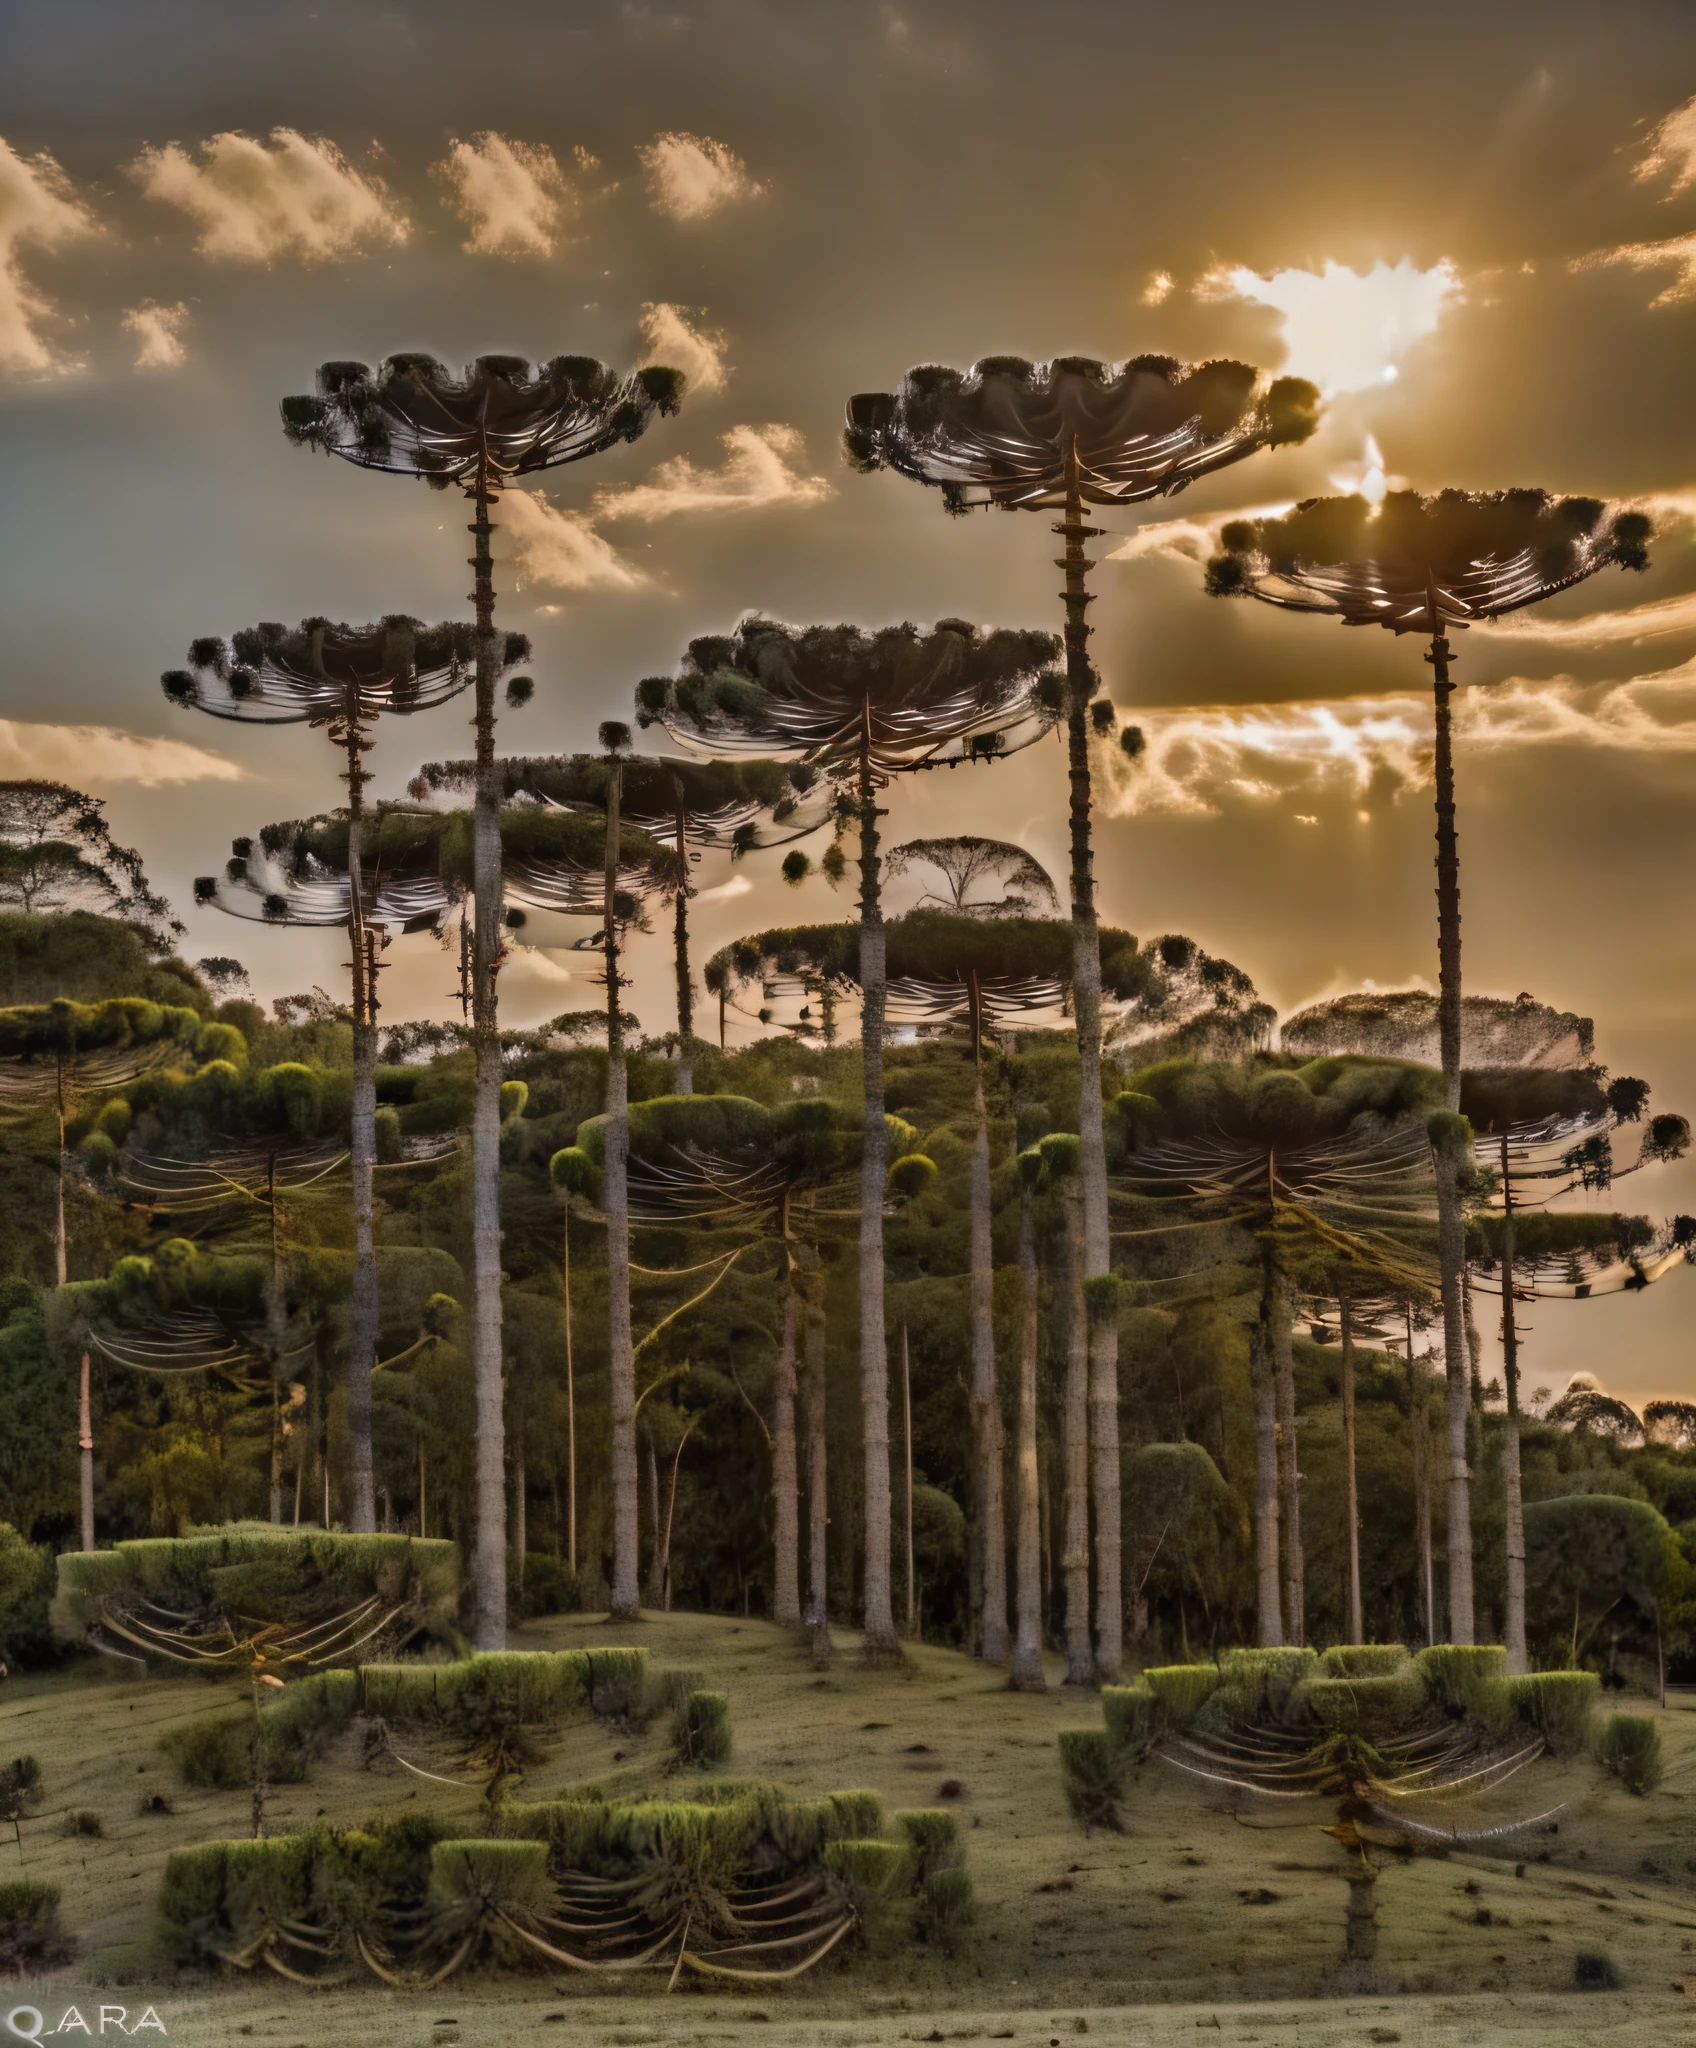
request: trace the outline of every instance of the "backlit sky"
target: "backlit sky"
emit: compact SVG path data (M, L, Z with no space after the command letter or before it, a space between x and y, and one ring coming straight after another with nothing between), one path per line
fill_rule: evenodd
M1460 779L1466 985L1592 1013L1602 1060L1652 1080L1659 1108L1696 1107L1696 13L1687 4L1338 6L1002 4L390 5L234 0L12 3L0 18L1 774L51 774L95 790L190 926L187 953L238 952L262 997L339 979L340 940L254 931L189 902L233 834L335 802L331 750L306 730L241 731L168 708L155 680L194 637L266 618L462 615L469 578L460 501L288 449L275 408L322 360L425 347L455 365L482 351L677 360L696 377L682 416L502 507L501 618L534 637L537 700L501 727L509 750L578 748L693 636L756 608L782 618L1060 623L1045 518L945 519L932 493L846 471L837 452L843 400L920 362L1001 353L1232 355L1311 376L1329 392L1327 423L1307 448L1252 460L1168 504L1102 519L1095 651L1112 696L1150 735L1148 764L1108 788L1098 848L1104 915L1144 935L1182 929L1243 966L1282 1009L1357 985L1405 986L1435 975L1425 669L1416 645L1201 597L1199 563L1222 516L1336 488L1538 485L1641 501L1657 518L1655 562L1463 639ZM1629 1399L1696 1394L1696 1276L1681 1272L1646 1297L1538 1309L1525 1361L1531 1386L1587 1368ZM891 836L973 828L1017 839L1063 875L1064 761L1048 744L1012 764L897 790ZM773 919L851 914L820 880L792 893L758 864L701 872L700 951ZM535 951L503 977L505 1015L524 1023L598 999L566 954ZM463 706L379 734L378 791L397 794L417 761L466 749ZM418 940L390 952L386 1014L446 1014L451 962ZM1621 1206L1696 1209L1696 1167L1621 1183ZM640 962L635 1007L652 1030L670 1023L658 930Z

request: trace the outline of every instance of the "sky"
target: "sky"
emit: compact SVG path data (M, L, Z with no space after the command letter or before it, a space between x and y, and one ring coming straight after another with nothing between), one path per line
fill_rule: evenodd
M1144 936L1183 930L1244 968L1282 1012L1348 988L1430 986L1435 970L1427 673L1416 644L1202 596L1200 570L1223 518L1339 489L1543 486L1640 504L1657 522L1653 561L1458 640L1460 821L1467 989L1538 998L1594 1016L1600 1060L1653 1082L1656 1108L1696 1110L1696 16L1687 4L1430 4L1418 19L1339 5L889 4L295 4L295 0L12 0L0 10L0 775L51 775L93 790L189 926L186 954L239 953L262 998L338 981L341 940L250 929L191 901L235 834L335 803L334 757L307 729L239 730L168 706L156 682L196 637L264 619L466 614L461 502L287 447L276 409L323 361L423 347L453 365L485 352L671 361L691 373L684 409L639 441L504 500L496 546L501 622L533 637L536 698L501 724L510 751L579 749L694 637L756 610L791 621L1061 623L1046 517L945 518L934 494L842 464L843 400L922 363L997 354L1234 356L1320 384L1326 422L1306 447L1256 457L1170 501L1102 516L1093 650L1112 698L1149 737L1144 763L1106 778L1097 859L1104 916ZM1645 1296L1535 1309L1524 1364L1533 1387L1588 1369L1625 1398L1696 1397L1696 1275L1683 1270ZM993 830L1064 874L1064 757L1050 742L1012 762L897 788L890 835ZM759 862L700 870L699 950L766 923L852 914L820 878L792 891ZM565 930L538 928L501 985L514 1024L597 1001ZM379 794L398 795L419 761L467 751L463 705L385 726L372 759ZM450 1014L453 963L421 939L390 951L386 1014ZM1620 1183L1618 1206L1696 1210L1696 1164ZM670 1023L660 925L637 949L634 1008L652 1030Z

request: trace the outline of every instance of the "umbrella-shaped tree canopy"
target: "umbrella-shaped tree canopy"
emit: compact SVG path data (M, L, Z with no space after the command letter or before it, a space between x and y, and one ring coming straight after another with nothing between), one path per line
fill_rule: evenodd
M534 367L524 357L481 356L458 378L426 353L390 355L374 369L358 362L328 362L319 367L316 395L284 398L281 409L285 434L295 444L323 450L364 467L418 476L439 488L475 482L480 473L490 485L587 457L639 437L657 414L671 414L681 401L681 374L654 365L623 376L594 358L561 355Z
M1262 448L1306 440L1317 425L1319 394L1306 380L1284 376L1263 388L1256 368L1226 359L1190 367L1166 356L1147 355L1116 366L1075 356L1038 364L1012 356L983 358L966 372L935 365L916 366L893 393L862 393L849 400L845 443L850 459L867 472L885 467L941 489L951 512L982 506L1035 509L1064 506L1068 452L1076 445L1078 495L1094 504L1125 504L1174 494L1196 479Z
M917 906L991 918L1057 914L1058 901L1051 878L1039 862L1017 845L975 835L960 835L944 838L912 840L892 850L885 867L889 877L899 876L916 863L929 868L940 882L920 896Z
M468 622L427 625L406 615L390 615L372 624L352 625L311 617L293 628L269 621L235 632L228 641L211 636L191 642L188 668L165 672L160 681L170 701L228 719L252 723L323 722L429 709L453 698L475 680L476 631ZM522 634L507 634L502 651L503 670L529 659L530 644Z
M1057 717L1062 693L1053 670L1059 643L1051 633L1005 629L981 630L962 620L944 620L927 630L907 623L870 633L849 625L797 628L753 617L726 636L704 636L690 643L679 678L651 677L637 687L638 721L645 727L658 723L686 744L691 738L727 755L752 755L771 751L803 761L839 781L851 778L864 755L873 771L887 773L1001 754L1042 737Z
M1376 509L1360 496L1308 499L1283 516L1227 522L1222 533L1222 552L1207 565L1206 584L1211 595L1249 595L1283 608L1334 615L1351 625L1378 625L1398 633L1438 634L1535 603L1581 581L1610 563L1636 570L1646 569L1650 522L1644 514L1612 508L1592 498L1558 498L1538 489L1518 489L1489 493L1448 490L1426 499L1413 492L1390 492Z

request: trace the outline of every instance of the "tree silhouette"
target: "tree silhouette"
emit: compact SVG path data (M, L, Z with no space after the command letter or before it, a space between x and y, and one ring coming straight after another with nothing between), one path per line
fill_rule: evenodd
M842 822L857 816L860 852L860 971L865 1133L863 1150L859 1317L866 1491L865 1648L871 1658L893 1655L897 1647L891 1592L888 1376L883 1294L883 1209L886 1169L883 1072L885 961L878 793L895 774L998 755L1040 737L1053 723L1042 693L1057 646L1052 635L1002 630L984 632L959 620L943 620L927 632L908 624L869 634L851 626L796 628L749 618L731 636L697 639L688 649L681 677L649 679L638 687L639 716L727 756L791 755L824 776L838 795Z
M1075 356L1039 365L1013 356L981 358L968 372L928 365L912 369L893 393L858 394L848 401L845 443L850 460L865 472L884 468L940 490L945 510L958 513L976 506L1062 512L1066 674L1063 698L1068 744L1075 1020L1082 1069L1080 1121L1088 1278L1106 1276L1110 1263L1102 1092L1097 916L1093 865L1090 739L1111 733L1116 718L1088 655L1086 542L1104 530L1084 523L1084 505L1126 505L1174 495L1193 482L1265 448L1304 441L1317 426L1318 395L1312 384L1286 376L1262 388L1259 372L1240 362L1218 361L1192 366L1149 354L1115 366ZM1117 1381L1116 1331L1102 1330L1100 1373ZM1120 742L1133 757L1141 748L1141 732L1127 727Z
M1688 1219L1676 1219L1659 1238L1645 1220L1593 1210L1555 1212L1548 1205L1577 1191L1605 1192L1619 1173L1680 1158L1690 1145L1690 1126L1682 1116L1663 1113L1648 1119L1634 1163L1622 1169L1614 1163L1613 1134L1645 1117L1650 1090L1630 1076L1606 1081L1597 1068L1474 1070L1463 1076L1461 1102L1478 1138L1480 1156L1497 1174L1490 1207L1474 1215L1468 1234L1468 1256L1481 1291L1500 1293L1506 1419L1502 1441L1505 1517L1506 1594L1504 1636L1510 1673L1528 1671L1524 1515L1520 1466L1519 1305L1550 1296L1583 1297L1644 1288L1684 1261L1696 1233Z
M376 367L344 361L321 365L315 395L284 398L281 409L286 438L370 469L421 478L436 488L460 487L475 507L473 568L477 636L474 728L476 737L475 932L470 966L476 1094L473 1134L473 1353L477 1395L477 1518L473 1560L473 1635L478 1648L499 1649L505 1642L505 1460L502 1385L499 1153L501 1063L495 978L503 961L499 782L495 753L495 692L502 644L495 628L490 511L512 482L638 439L656 415L676 410L683 385L678 372L653 366L622 377L592 358L559 356L534 368L522 357L482 356L458 379L427 354L392 355Z
M11 906L31 915L82 909L116 916L135 925L153 952L165 952L185 928L171 917L168 903L148 883L139 853L115 843L103 815L104 802L60 782L29 779L0 782L0 907Z
M1572 587L1608 564L1645 569L1650 522L1640 513L1612 511L1594 498L1555 498L1537 489L1478 494L1449 489L1427 500L1412 492L1391 492L1375 511L1361 496L1307 500L1285 516L1229 522L1222 533L1223 551L1208 564L1205 588L1215 596L1252 596L1281 608L1340 617L1344 623L1428 636L1434 690L1440 1053L1451 1110L1459 1107L1461 1080L1461 983L1459 865L1452 748L1449 632L1502 616ZM1467 1431L1469 1373L1463 1297L1464 1223L1458 1176L1464 1171L1465 1146L1452 1146L1439 1172L1444 1335L1449 1429L1450 1638L1470 1645L1475 1629Z
M374 1367L379 1316L373 1218L377 980L381 924L367 924L362 888L366 771L372 725L379 716L435 708L471 686L475 673L477 638L467 624L427 626L405 615L393 615L361 627L310 617L293 630L272 622L191 643L188 669L167 672L160 680L169 700L227 720L267 724L306 723L323 728L344 757L347 790L346 915L350 946L354 1076L351 1130L351 1181L355 1234L355 1260L349 1322L348 1403L353 1479L351 1524L356 1533L376 1530L376 1509L372 1460L370 1374ZM521 635L509 635L503 650L503 669L529 657L529 644Z
M1424 1117L1434 1106L1438 1077L1411 1065L1334 1058L1300 1069L1166 1062L1144 1071L1118 1101L1131 1151L1122 1180L1127 1194L1179 1201L1189 1221L1244 1229L1255 1243L1261 1283L1251 1350L1256 1416L1256 1537L1258 1632L1263 1646L1304 1639L1304 1598L1291 1337L1293 1295L1314 1273L1344 1263L1364 1279L1416 1292L1427 1286L1432 1164ZM1138 1236L1163 1228L1138 1221Z

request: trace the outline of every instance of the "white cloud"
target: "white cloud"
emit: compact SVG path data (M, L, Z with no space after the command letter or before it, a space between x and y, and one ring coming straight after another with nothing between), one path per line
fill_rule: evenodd
M453 188L455 209L471 230L464 246L469 253L509 257L549 257L559 245L563 223L575 210L574 195L552 152L546 145L513 141L489 131L467 141L453 140L446 157L433 168Z
M727 458L718 470L702 470L684 456L659 464L646 484L602 491L597 498L597 513L603 519L631 519L649 522L689 513L753 510L784 504L803 506L819 503L835 494L826 477L801 475L790 463L805 446L797 430L784 424L737 426L721 437Z
M1287 502L1226 510L1206 518L1182 517L1146 522L1103 558L1108 561L1130 562L1154 559L1167 559L1200 566L1219 551L1221 530L1227 521L1281 516L1292 508Z
M709 138L677 131L660 134L652 144L639 148L637 153L646 170L652 208L682 222L703 219L724 205L760 194L763 188L751 179L742 160L725 145Z
M1696 96L1658 122L1648 136L1644 155L1634 169L1634 178L1644 182L1669 173L1672 181L1665 197L1670 198L1696 185Z
M1158 270L1151 273L1140 296L1143 305L1158 306L1169 298L1174 288L1174 280L1170 272Z
M1576 619L1545 618L1528 611L1511 614L1487 629L1487 638L1503 637L1555 646L1592 647L1635 643L1651 638L1696 630L1696 593L1685 593L1612 611L1595 612Z
M1329 260L1316 270L1288 269L1264 275L1242 266L1221 266L1206 274L1195 288L1199 298L1235 298L1275 308L1282 316L1287 372L1309 378L1327 394L1368 388L1396 379L1399 362L1411 346L1434 331L1447 307L1462 296L1458 272L1446 258L1424 272L1406 257L1392 267L1380 261L1363 273Z
M175 368L185 360L186 350L181 333L189 318L189 308L184 301L168 306L149 300L124 312L121 321L122 328L134 336L138 346L134 366L138 370Z
M1640 270L1673 270L1676 274L1661 292L1649 301L1651 308L1659 308L1696 299L1696 232L1657 241L1632 243L1595 251L1569 261L1569 269L1576 272L1602 267L1625 265Z
M0 777L67 780L85 788L123 782L149 788L194 782L246 780L247 773L239 764L198 745L173 739L140 736L110 727L0 720Z
M131 168L146 196L180 209L200 226L199 252L206 257L268 263L287 255L305 261L345 259L371 241L402 243L410 236L409 222L379 181L354 169L337 147L325 139L309 139L292 128L278 127L267 144L236 131L217 134L204 144L198 164L178 143L146 148Z
M540 492L510 491L502 498L499 519L514 544L512 559L521 577L536 583L569 590L630 589L647 582L642 572L623 558L585 514L553 507Z
M18 264L20 247L46 249L99 231L93 217L74 193L60 166L49 156L22 158L0 137L0 368L38 373L71 368L75 364L56 352L41 331L41 324L54 309L25 279Z
M696 893L695 900L699 903L730 901L752 892L755 885L747 875L733 875L727 881Z
M682 371L694 396L724 389L729 370L724 359L725 343L723 334L691 327L682 308L670 303L645 303L639 327L646 346L644 364L660 364Z

